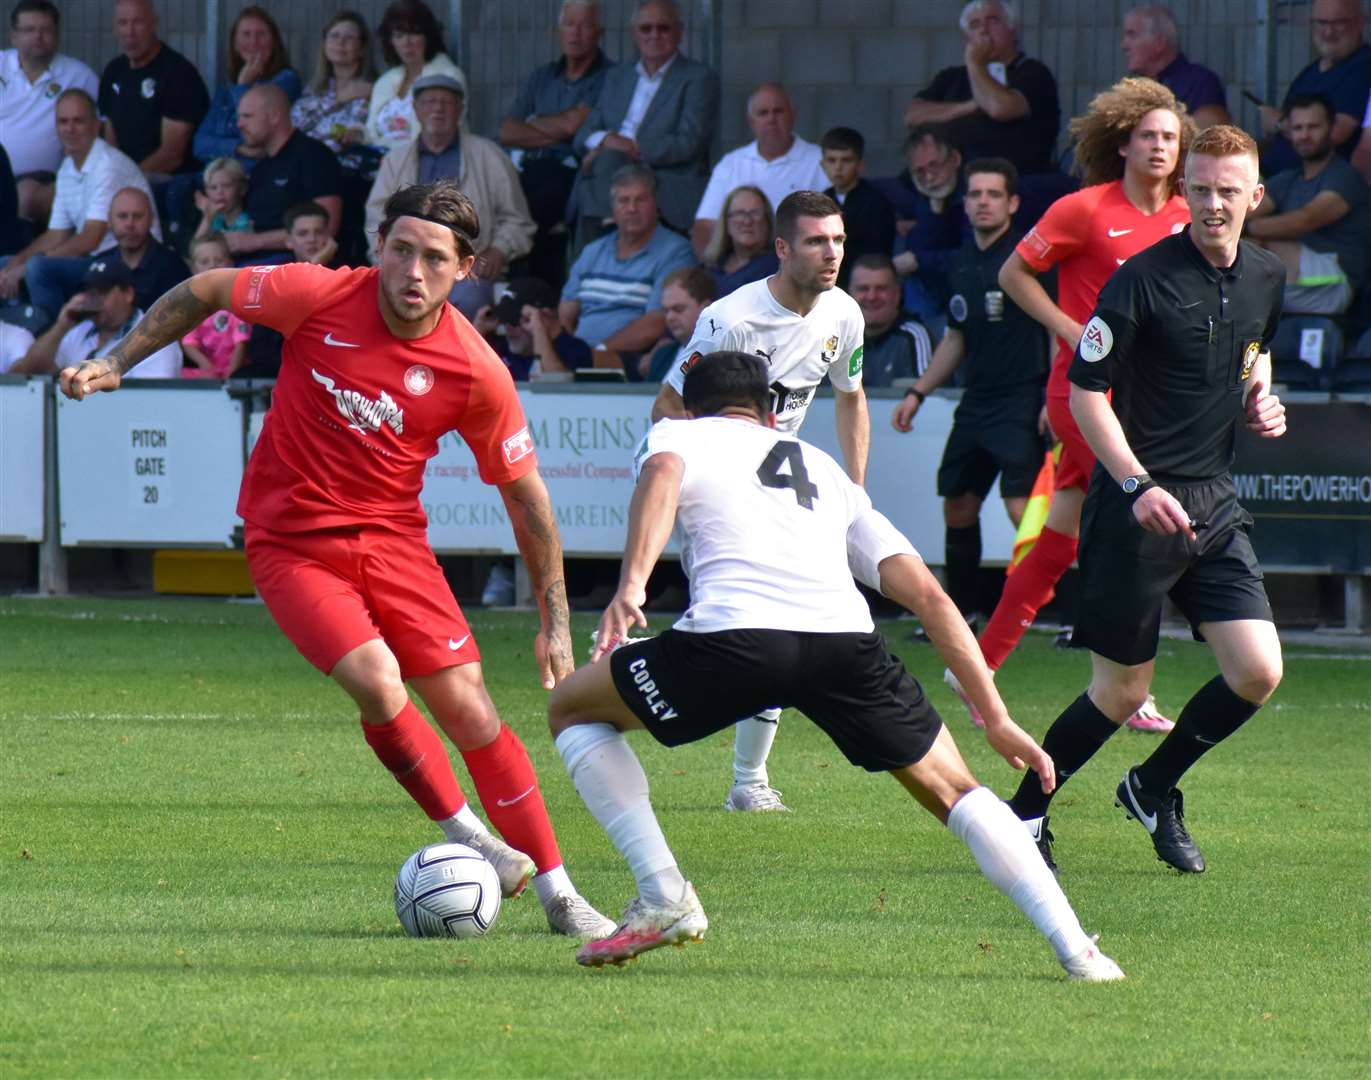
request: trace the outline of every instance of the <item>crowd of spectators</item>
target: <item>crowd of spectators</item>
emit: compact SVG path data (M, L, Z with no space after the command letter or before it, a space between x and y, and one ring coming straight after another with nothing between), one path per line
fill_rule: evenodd
M516 379L566 376L588 366L634 381L659 381L709 302L776 272L775 209L792 191L823 191L843 208L848 236L840 284L855 296L867 321L866 381L873 386L920 377L948 322L949 274L973 234L964 201L968 160L1006 158L1017 171L1016 231L1026 231L1053 200L1076 187L1053 71L1021 48L1016 6L1005 0L974 0L961 10L962 63L937 71L906 105L904 167L896 176L868 176L860 117L804 139L793 97L777 82L759 84L745 102L749 142L717 150L719 74L682 52L683 20L674 0L642 0L631 13L632 54L616 63L604 53L598 3L565 0L557 18L559 54L525 77L492 139L468 130L469 81L448 54L443 27L425 0L393 0L374 29L356 12L340 10L325 21L308 73L294 67L287 39L268 8L251 3L237 12L227 36L221 83L211 91L192 62L161 41L155 0L115 0L109 61L100 74L60 51L62 12L52 0L17 0L10 12L10 48L0 51L0 369L47 370L69 340L101 347L118 316L145 309L165 290L200 268L303 260L359 266L373 257L381 205L399 187L451 177L474 202L482 225L474 274L451 298L485 333ZM1341 353L1371 352L1371 257L1371 53L1358 0L1312 0L1310 22L1314 59L1298 73L1281 102L1260 107L1265 198L1248 232L1287 264L1289 331L1281 340L1280 370L1318 382ZM1230 121L1223 76L1186 55L1175 16L1164 3L1133 7L1122 20L1120 73L1168 86L1200 126ZM270 376L280 341L219 312L184 343L180 360L187 377Z

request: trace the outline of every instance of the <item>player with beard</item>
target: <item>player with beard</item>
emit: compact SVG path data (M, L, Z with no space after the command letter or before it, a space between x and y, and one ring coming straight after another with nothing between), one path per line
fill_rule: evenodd
M1196 126L1170 90L1147 78L1126 78L1095 97L1086 115L1070 122L1077 164L1086 187L1055 202L1005 262L998 277L1006 294L1059 340L1047 386L1046 412L1052 431L1063 447L1046 524L1030 552L1007 580L1002 598L979 639L989 667L999 669L1076 558L1081 507L1095 459L1070 414L1066 372L1102 285L1132 255L1184 227L1189 215L1184 201L1177 193L1185 153ZM1157 712L1151 696L1127 722L1134 730L1164 732L1173 724ZM1054 303L1036 277L1055 266L1059 271L1058 302ZM1046 824L1035 820L1032 826L1049 858ZM1014 806L1031 818L1027 808Z
M836 431L848 475L859 486L864 480L870 437L870 419L862 384L864 319L858 303L835 285L844 252L845 229L840 209L831 198L811 190L789 194L777 207L775 245L780 268L773 276L741 287L703 310L686 351L686 359L670 370L653 405L652 420L685 416L682 390L686 373L703 355L721 350L737 350L762 357L767 365L777 429L796 434L823 379L828 376L834 389ZM768 709L738 724L735 731L734 783L724 805L727 810L759 812L788 810L770 784L766 763L776 735L780 709ZM689 574L690 552L684 551L683 564Z
M77 402L93 391L114 391L135 364L222 309L277 330L285 337L282 367L262 434L246 469L237 509L245 523L246 557L256 588L281 629L308 661L335 680L359 706L363 733L376 755L449 840L475 847L495 865L505 896L519 895L531 877L553 930L585 940L606 935L614 926L579 896L567 876L529 757L515 733L502 724L483 682L479 650L426 539L427 521L419 501L425 466L445 433L455 429L472 449L483 481L498 487L532 580L542 619L533 650L547 690L573 669L560 539L521 407L508 372L472 326L446 302L453 285L472 271L479 227L475 210L453 181L446 181L399 190L386 203L379 268L337 271L307 263L206 271L170 290L107 356L61 371L62 391ZM466 803L442 741L408 697L409 682L463 756L487 815L508 844L493 836Z

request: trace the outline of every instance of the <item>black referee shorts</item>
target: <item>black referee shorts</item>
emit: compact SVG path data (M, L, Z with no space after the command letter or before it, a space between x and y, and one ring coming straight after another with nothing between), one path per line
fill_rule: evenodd
M873 633L808 633L769 629L690 633L672 629L652 638L616 649L610 658L612 676L619 695L657 740L670 747L698 741L770 706L797 707L824 731L852 764L874 772L901 768L921 760L933 743L943 723L918 684L888 652L880 635Z
M1001 497L1028 497L1043 463L1044 442L1037 429L1041 402L1037 400L994 402L968 401L965 397L956 412L937 476L937 495L946 498L973 493L983 500L999 475Z
M1197 524L1195 542L1182 535L1164 536L1145 530L1136 522L1131 502L1112 479L1097 470L1083 505L1079 553L1081 596L1073 642L1120 664L1135 665L1155 659L1164 600L1168 594L1187 619L1197 640L1203 640L1198 628L1202 623L1253 619L1273 621L1261 571L1249 539L1252 517L1238 504L1230 476L1198 483L1164 485Z

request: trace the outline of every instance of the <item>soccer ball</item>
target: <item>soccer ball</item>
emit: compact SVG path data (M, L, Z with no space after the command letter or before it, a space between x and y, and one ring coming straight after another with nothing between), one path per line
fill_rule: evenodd
M437 843L426 846L409 857L398 873L395 884L395 909L401 924L410 936L472 938L484 935L494 923L501 907L501 887L495 868L477 851L460 843Z

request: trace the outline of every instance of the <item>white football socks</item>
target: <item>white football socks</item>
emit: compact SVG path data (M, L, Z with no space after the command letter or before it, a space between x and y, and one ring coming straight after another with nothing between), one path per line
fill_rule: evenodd
M778 729L778 721L782 711L778 708L764 710L755 716L738 722L735 726L735 753L733 769L736 786L755 783L769 784L769 777L766 766Z
M545 908L559 896L579 896L563 866L559 866L537 875L531 881L541 905Z
M685 883L652 810L646 773L622 734L610 724L573 725L558 736L555 743L579 795L629 865L637 883L640 897L649 904L663 905L679 901L684 895Z
M474 833L489 835L489 830L472 809L468 801L456 814L449 818L436 822L448 842L462 843Z
M961 798L952 809L948 821L949 830L968 846L985 877L1014 902L1050 942L1059 960L1064 961L1090 947L1091 943L1055 878L1047 867L1023 824L1006 805L987 788L978 787Z

